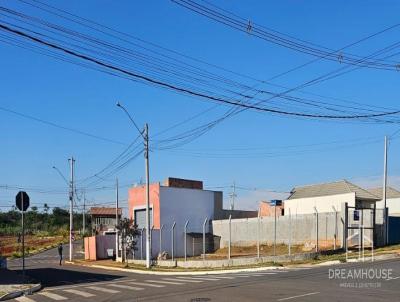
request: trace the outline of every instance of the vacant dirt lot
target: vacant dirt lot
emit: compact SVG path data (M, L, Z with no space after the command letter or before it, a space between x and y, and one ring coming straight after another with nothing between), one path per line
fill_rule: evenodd
M32 253L38 250L51 247L64 240L62 236L42 237L31 235L26 235L25 238L25 251L27 254ZM7 257L15 256L16 257L20 256L22 251L22 244L18 242L18 237L14 236L0 236L0 255Z

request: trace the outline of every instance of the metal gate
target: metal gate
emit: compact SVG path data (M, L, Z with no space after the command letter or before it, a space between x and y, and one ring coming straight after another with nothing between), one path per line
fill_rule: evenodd
M345 213L344 244L347 256L349 250L358 250L359 254L359 257L364 256L365 249L370 249L373 254L373 250L380 242L378 239L382 236L377 236L377 225L376 216L377 212L375 202L371 205L364 205L361 203L356 203L356 206L349 206L346 202L345 207Z

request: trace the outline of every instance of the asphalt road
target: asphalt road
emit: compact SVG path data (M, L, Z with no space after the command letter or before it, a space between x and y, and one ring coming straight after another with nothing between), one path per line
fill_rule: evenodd
M211 301L327 301L400 301L400 260L393 260L349 264L302 269L282 269L270 271L230 273L214 275L189 276L175 275L170 276L162 275L148 275L125 272L113 271L70 265L58 266L57 250L51 250L27 259L27 274L41 281L44 287L43 291L24 297L20 297L14 300L19 302L76 301L190 301L196 302ZM19 261L10 261L10 269L18 269ZM358 272L364 272L364 277L349 278L349 271L353 276ZM380 278L385 271L390 274L390 278ZM341 271L336 271L336 279L332 277L335 269L345 269ZM338 275L342 271L346 275Z

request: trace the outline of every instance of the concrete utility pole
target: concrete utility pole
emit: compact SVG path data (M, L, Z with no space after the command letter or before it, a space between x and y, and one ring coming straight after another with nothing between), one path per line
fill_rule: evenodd
M231 203L230 208L232 210L234 210L235 198L237 196L236 193L236 188L235 181L233 182L232 191L230 195L231 199Z
M229 238L228 245L229 243L228 248L228 260L230 260L231 256L231 213L229 216L229 235L228 240Z
M274 261L275 263L276 251L276 236L277 238L276 233L277 223L276 219L277 221L276 208L276 202L277 202L275 199L274 204L274 247L273 251L274 255Z
M69 241L69 261L72 261L73 257L73 244L72 240L73 226L73 214L74 194L74 166L75 160L72 156L70 160L69 158L70 168L70 222Z
M22 194L21 199L21 208L22 228L22 271L22 276L24 283L25 281L25 232L24 213L24 194Z
M151 246L150 237L150 211L149 207L150 201L150 190L149 185L150 187L149 172L149 142L148 125L146 122L144 130L145 152L145 162L146 184L146 267L150 269L150 244Z
M141 136L143 137L145 150L144 151L145 163L146 185L146 267L150 269L150 248L151 244L150 240L150 192L149 185L150 187L149 170L149 137L148 124L146 123L143 131L140 130L135 122L129 113L121 103L117 102L117 106L121 108L127 115Z
M118 206L119 208L119 189L118 178L116 178L116 193L115 191L116 197L115 195L116 201L115 199L116 207L116 218L115 222L116 228L115 227L116 233L116 245L115 249L116 259L118 258L119 250L119 244L118 231L117 227L119 223Z
M83 218L83 235L84 235L86 230L85 229L85 223L86 225L85 220L86 220L85 217L85 213L86 209L85 208L86 199L85 190L83 193L83 210L82 214Z
M384 202L384 207L385 227L385 234L384 238L385 246L388 242L388 216L386 210L386 206L387 206L386 202L387 182L387 136L385 136L384 141L384 166L383 183L383 187L382 198Z

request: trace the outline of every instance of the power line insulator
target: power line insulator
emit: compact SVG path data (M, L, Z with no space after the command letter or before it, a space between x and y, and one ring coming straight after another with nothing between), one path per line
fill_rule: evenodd
M246 29L249 34L252 30L252 25L250 19L248 22L247 29Z

